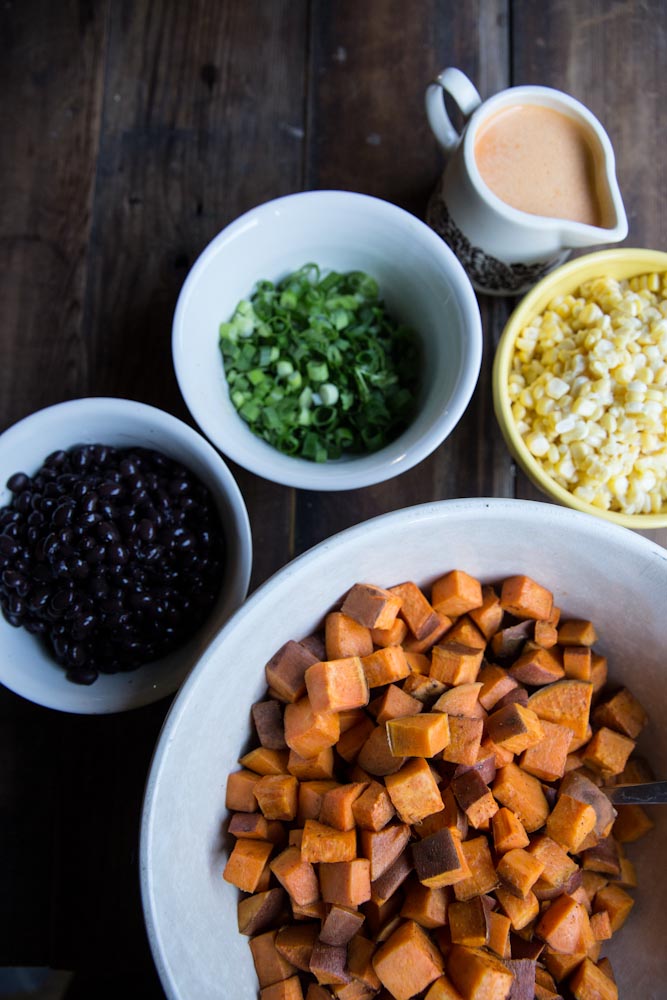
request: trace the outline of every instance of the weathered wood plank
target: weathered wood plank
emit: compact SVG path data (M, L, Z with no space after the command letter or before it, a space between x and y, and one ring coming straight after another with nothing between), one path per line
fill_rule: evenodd
M543 84L568 92L588 106L604 125L615 149L618 179L630 224L625 245L667 250L667 189L664 182L663 132L658 123L664 120L664 89L659 86L667 59L667 21L663 0L647 0L640 4L627 0L580 0L575 5L565 0L546 0L538 5L526 0L513 0L513 83L518 84ZM517 479L518 495L536 499L545 499L519 472ZM667 545L667 529L642 533L660 544Z
M308 187L351 189L393 201L422 218L443 163L424 114L424 91L429 81L446 65L457 65L470 75L484 95L508 85L509 62L507 5L504 0L458 4L424 0L405 5L399 0L368 0L362 5L350 0L333 5L317 2L313 4L311 86L306 183ZM509 493L513 487L510 462L491 412L490 375L494 340L507 308L503 303L482 302L485 337L484 359L480 382L466 414L454 433L429 459L390 482L362 490L328 494L297 493L296 548L300 552L334 532L386 511L442 498Z

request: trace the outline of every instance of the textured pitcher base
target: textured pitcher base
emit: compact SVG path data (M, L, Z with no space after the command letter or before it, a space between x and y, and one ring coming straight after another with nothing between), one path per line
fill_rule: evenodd
M504 262L486 253L478 247L472 245L453 220L442 198L438 187L431 197L427 208L426 219L429 226L437 232L453 251L466 271L475 289L480 293L499 296L512 296L522 294L527 291L547 274L566 260L570 254L567 250L549 259L529 264Z

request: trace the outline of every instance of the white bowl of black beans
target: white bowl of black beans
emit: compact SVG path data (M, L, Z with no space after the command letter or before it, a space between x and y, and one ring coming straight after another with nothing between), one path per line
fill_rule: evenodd
M277 483L310 490L347 490L369 486L393 478L424 460L450 435L465 411L479 376L482 348L481 319L472 286L453 252L424 222L395 205L373 197L346 191L311 191L282 197L254 208L225 228L204 250L190 272L179 296L173 324L172 350L176 374L185 401L198 426L223 453L248 470Z
M172 415L143 403L113 398L87 398L58 404L34 413L7 430L0 439L0 682L21 696L44 706L75 713L110 713L146 705L174 692L229 616L246 598L253 553L248 517L240 491L222 458L198 433Z

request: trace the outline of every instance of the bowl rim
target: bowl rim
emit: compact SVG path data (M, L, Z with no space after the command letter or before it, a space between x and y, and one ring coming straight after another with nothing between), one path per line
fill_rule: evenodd
M584 280L588 280L589 275L582 276L582 271L626 264L628 272L624 277L631 277L649 270L667 270L667 252L642 248L622 247L598 251L575 258L557 268L542 279L525 295L514 309L506 323L498 343L493 364L492 385L494 411L509 450L533 484L544 493L567 507L602 518L620 526L637 530L667 527L667 511L655 514L629 514L601 509L575 496L555 481L530 452L518 431L511 410L509 395L506 388L516 339L524 325L542 311L557 293L553 287L567 284L562 293L572 292Z
M174 415L145 403L124 398L99 396L72 399L50 405L21 418L0 434L0 451L8 443L13 446L35 439L45 422L52 423L64 415L69 419L75 418L84 430L91 415L105 413L112 417L122 414L164 432L172 439L179 440L199 456L213 471L221 493L229 504L229 524L237 537L238 557L230 575L227 594L222 601L220 613L225 622L242 603L247 595L252 568L252 537L249 518L242 493L223 458L202 435ZM46 681L40 688L38 699L33 692L27 694L22 674L8 667L4 657L0 664L0 684L16 694L44 707L76 714L109 714L143 707L170 695L181 686L189 672L175 671L169 683L137 689L129 682L136 675L135 671L113 675L119 682L112 692L96 694L94 684L87 688L72 684L71 688L52 686ZM54 660L54 669L63 670ZM88 694L90 698L82 698L82 691Z
M161 925L155 904L151 852L155 804L158 796L162 765L171 745L174 733L203 674L226 641L230 632L237 628L265 602L272 600L274 591L288 578L301 573L319 558L322 553L333 546L340 550L360 536L370 545L376 532L393 523L398 531L402 522L435 519L449 512L455 517L469 512L478 513L491 507L524 525L527 518L544 523L562 522L564 535L573 519L597 538L601 551L607 539L625 539L627 545L665 562L665 550L650 539L582 512L541 501L494 497L477 497L435 501L391 511L353 525L322 541L288 562L255 590L230 618L204 652L182 686L169 709L157 738L148 771L143 799L139 838L139 874L143 914L152 955L168 1000L189 1000L181 993L161 947Z
M183 400L197 425L210 441L234 462L258 476L285 486L318 491L340 491L366 487L388 480L408 470L429 456L453 431L465 412L477 384L482 361L483 335L479 305L467 274L452 250L425 222L392 202L359 192L329 189L291 193L259 204L228 224L204 247L191 268L180 291L172 323L172 356L174 369ZM297 201L327 204L342 201L357 211L364 205L408 228L427 244L430 252L445 264L452 277L452 289L462 313L467 341L463 352L460 378L449 406L445 407L423 435L406 450L402 434L379 451L335 462L317 463L284 454L251 433L235 412L233 417L254 440L250 449L234 435L225 436L225 424L218 423L188 387L185 373L191 365L191 354L185 351L183 335L186 309L201 274L224 245L265 217L280 213ZM266 449L266 468L255 447Z

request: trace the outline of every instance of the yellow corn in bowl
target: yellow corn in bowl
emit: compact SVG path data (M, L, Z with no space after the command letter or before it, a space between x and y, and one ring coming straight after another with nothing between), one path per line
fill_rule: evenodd
M592 253L572 260L545 277L521 301L508 320L496 352L493 371L493 396L495 413L509 449L527 476L542 492L559 503L633 529L653 529L667 526L667 499L658 506L655 496L667 477L667 467L657 459L658 470L611 474L627 457L625 449L636 448L639 427L643 447L667 450L667 363L664 347L667 342L667 307L662 307L666 333L658 335L659 345L642 343L635 310L642 305L632 293L615 305L629 320L610 330L600 307L584 304L587 334L572 329L572 297L584 283L607 279L621 280L667 272L667 253L644 249L619 248ZM621 360L631 351L644 353L649 346L643 379ZM603 402L613 388L629 411L614 415ZM547 322L547 334L537 331L535 322L556 300L556 310ZM637 512L636 498L644 494L654 498L651 512ZM662 278L659 298L667 299L667 278ZM542 362L533 363L536 336ZM537 376L539 400L530 382ZM549 326L555 335L553 349L549 345ZM559 370L565 364L568 375Z

